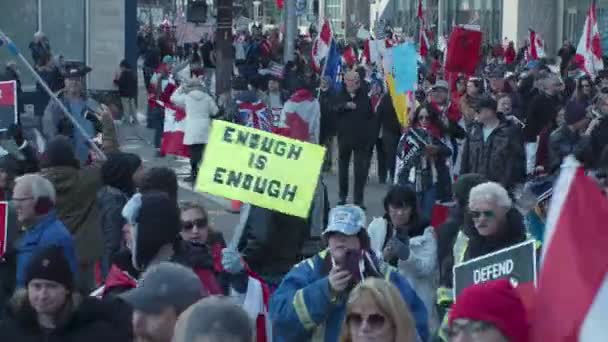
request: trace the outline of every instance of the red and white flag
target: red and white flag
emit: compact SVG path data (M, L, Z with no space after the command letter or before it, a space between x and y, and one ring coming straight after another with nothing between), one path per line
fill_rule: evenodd
M284 136L302 141L314 143L319 143L320 125L320 106L319 102L310 90L300 89L293 94L285 104L282 110L280 122L277 128L276 133Z
M596 75L598 71L603 69L602 50L600 32L599 32L597 19L595 1L593 1L588 11L585 22L582 35L576 50L577 58L583 60L584 62L583 66L586 73L592 76Z
M594 180L585 175L584 170L572 156L566 158L562 166L560 176L554 188L553 196L547 222L542 263L534 307L532 341L571 342L579 341L584 342L606 341L606 325L608 314L608 259L605 254L608 244L608 232L605 227L608 216L608 201Z
M529 40L530 44L527 51L527 57L526 55L528 61L537 60L546 56L545 51L544 45L544 41L541 39L540 34L536 33L534 30L530 29L529 32Z
M313 43L312 50L312 66L317 73L321 72L321 62L328 56L330 48L332 36L333 36L332 29L329 20L325 19L321 29L318 36Z
M428 55L429 47L430 46L426 29L426 24L425 24L422 0L418 0L418 5L417 16L419 20L420 24L419 39L419 53L421 57L425 57Z
M164 126L161 143L160 151L162 155L170 154L189 158L190 156L188 146L183 144L185 131L185 117L186 117L184 109L175 106L171 103L160 103L158 104L164 107Z

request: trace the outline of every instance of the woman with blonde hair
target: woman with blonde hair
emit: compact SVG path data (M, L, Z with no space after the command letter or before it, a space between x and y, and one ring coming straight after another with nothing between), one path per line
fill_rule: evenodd
M413 342L417 340L415 326L412 316L398 289L392 284L384 279L371 277L366 279L354 288L348 298L345 319L342 325L340 342Z

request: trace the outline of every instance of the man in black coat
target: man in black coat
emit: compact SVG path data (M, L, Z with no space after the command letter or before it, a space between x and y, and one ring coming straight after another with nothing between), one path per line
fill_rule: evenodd
M476 124L471 127L464 145L460 174L477 173L486 176L489 180L500 183L506 189L511 191L515 185L525 181L525 150L518 127L498 115L496 101L489 97L481 100L476 117Z
M345 204L348 196L349 182L349 166L352 154L354 154L354 203L363 207L364 189L368 174L371 147L376 137L375 132L376 125L369 97L360 87L361 83L360 76L352 70L345 75L345 91L337 96L336 101L337 124L339 155L339 205Z

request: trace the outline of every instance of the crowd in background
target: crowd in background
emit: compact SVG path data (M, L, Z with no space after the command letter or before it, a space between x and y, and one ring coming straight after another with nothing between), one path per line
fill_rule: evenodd
M38 72L69 110L79 127L65 117L39 86L36 116L47 142L42 154L31 148L18 125L10 132L20 150L0 157L0 188L3 199L9 201L7 250L0 263L0 339L9 341L196 341L263 341L470 341L528 341L529 320L523 304L509 281L495 281L467 288L454 304L452 266L533 239L542 248L544 228L554 180L564 157L574 153L605 190L608 161L608 71L591 78L582 72L567 41L559 52L560 64L550 60L528 60L509 43L484 50L483 62L475 75L449 74L443 70L441 50L433 50L420 69L418 87L408 112L409 124L402 126L379 66L344 59L339 83L315 72L309 61L309 39L300 36L294 58L278 73L271 70L281 54L277 35L258 31L234 35L235 70L229 91L216 95L213 87L216 63L213 38L176 49L167 27L157 33L142 32L139 39L145 85L149 91L148 126L156 131L156 147L160 150L165 113L159 102L183 108L185 115L184 143L190 152L191 172L186 181L194 182L206 148L213 119L225 120L327 147L323 173L338 172L338 203L328 203L322 174L309 217L305 219L254 206L245 206L245 231L237 246L228 247L203 205L179 201L176 173L169 168L147 168L139 156L120 151L113 114L90 98L81 86L87 67L67 64L54 56L44 34L37 34L29 47ZM135 67L123 61L115 79L122 103L123 124L139 124L136 113L137 79ZM385 198L365 197L374 155L379 183L388 184ZM365 203L382 202L384 214L368 222ZM422 141L422 151L413 158L408 157L410 135ZM350 164L353 168L354 194L349 201ZM437 221L436 214L439 207L447 208L446 218ZM14 64L6 68L18 78ZM387 40L399 41L387 32Z

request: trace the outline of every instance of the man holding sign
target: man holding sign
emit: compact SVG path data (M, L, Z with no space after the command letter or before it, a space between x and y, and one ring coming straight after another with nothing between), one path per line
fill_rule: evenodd
M196 190L228 198L236 199L252 205L242 212L242 228L236 231L233 241L228 249L224 251L224 262L228 265L240 262L241 255L253 271L257 273L270 285L277 285L280 280L298 260L304 242L310 235L310 224L308 220L324 156L324 147L284 137L260 130L221 121L214 121L212 127L207 150L197 180Z

